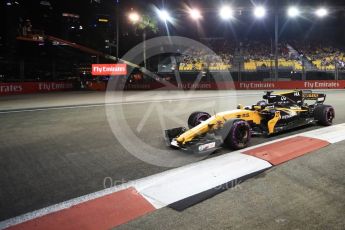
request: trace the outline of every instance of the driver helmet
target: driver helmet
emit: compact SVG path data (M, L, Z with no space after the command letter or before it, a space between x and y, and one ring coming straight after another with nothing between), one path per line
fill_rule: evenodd
M265 100L263 100L256 103L258 104L256 105L261 106L266 106L267 104Z

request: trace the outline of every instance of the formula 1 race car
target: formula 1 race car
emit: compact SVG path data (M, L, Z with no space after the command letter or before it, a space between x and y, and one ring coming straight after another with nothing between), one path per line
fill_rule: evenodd
M270 135L310 124L319 124L325 126L330 126L335 118L335 111L332 106L323 104L326 98L325 94L314 93L310 91L294 90L286 92L276 92L270 91L265 93L262 100L256 104L251 106L246 106L238 105L237 109L218 113L212 116L205 112L195 112L190 115L188 121L189 130L183 127L165 130L165 137L167 144L171 147L180 149L195 153L210 153L218 149L224 145L236 150L247 147L252 135Z

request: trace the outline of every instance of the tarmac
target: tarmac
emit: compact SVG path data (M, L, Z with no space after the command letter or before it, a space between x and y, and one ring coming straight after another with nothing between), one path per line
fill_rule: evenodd
M173 167L187 164L203 159L199 157L185 157L173 150L166 148L163 139L163 129L186 125L189 114L194 111L201 110L211 113L232 109L239 103L246 105L254 104L262 98L262 91L196 91L191 94L175 91L129 92L107 95L103 92L69 92L33 95L8 96L0 98L0 166L1 170L0 185L0 221L70 199L101 190L108 186L116 185L165 171ZM340 142L277 167L182 212L178 212L169 208L164 208L121 226L120 229L160 229L164 228L181 229L335 229L345 229L345 169L344 142ZM327 92L326 104L334 105L336 112L335 124L345 123L344 91L331 91ZM295 130L268 138L260 137L253 138L251 146L295 134L319 128L317 125ZM208 157L229 153L229 149L224 149ZM147 149L158 150L144 154ZM150 148L146 148L142 145L147 144ZM152 159L162 159L157 162Z

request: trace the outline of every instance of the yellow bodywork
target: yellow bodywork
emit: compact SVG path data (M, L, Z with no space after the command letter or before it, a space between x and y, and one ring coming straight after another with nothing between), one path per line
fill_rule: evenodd
M252 122L259 126L264 118L259 112L269 112L271 108L262 108L261 106L255 105L250 109L244 109L243 105L239 105L238 109L219 113L211 117L207 120L203 122L195 127L187 131L176 138L176 141L180 143L180 144L184 144L192 140L199 135L204 134L211 130L218 129L222 128L224 123L228 120L237 118L243 120ZM289 114L294 115L301 112L305 112L308 111L297 106L297 107L292 106L289 108L278 107L274 108L276 110L275 115L272 119L267 122L268 134L272 134L275 132L275 128L278 121L282 119L281 112L285 112ZM282 95L294 93L299 93L298 91L292 90L293 91L276 92L275 95ZM310 95L309 97L317 98L319 96L316 94L314 95Z
M184 144L192 140L197 136L208 132L209 130L221 128L226 121L232 119L236 118L248 121L252 121L254 123L259 125L261 122L262 118L259 112L255 110L236 109L238 110L233 110L219 113L211 117L197 126L187 131L176 138L176 141L182 144Z
M275 133L274 132L274 128L277 123L281 118L280 112L278 111L276 111L275 114L274 118L269 121L268 122L268 128L269 134Z

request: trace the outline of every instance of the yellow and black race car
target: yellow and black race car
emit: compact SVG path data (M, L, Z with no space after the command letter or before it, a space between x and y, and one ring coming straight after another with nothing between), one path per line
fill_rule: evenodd
M218 149L224 145L234 149L241 149L247 147L252 135L269 135L292 129L298 127L317 123L321 125L327 126L331 125L335 116L335 111L332 106L323 104L326 98L326 94L314 93L310 91L295 90L286 92L275 92L269 91L263 96L263 100L252 106L246 106L238 105L238 109L218 113L212 116L205 112L195 112L190 115L188 121L189 129L182 127L166 130L165 133L167 144L172 147L196 153L209 153Z

